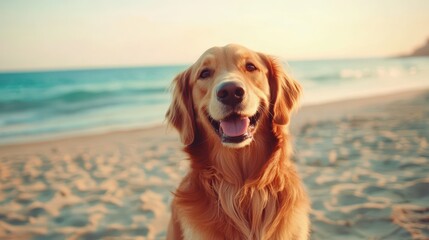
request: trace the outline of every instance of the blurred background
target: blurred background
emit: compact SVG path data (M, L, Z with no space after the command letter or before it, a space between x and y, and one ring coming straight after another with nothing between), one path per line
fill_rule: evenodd
M173 77L192 63L208 48L236 42L251 49L276 56L285 62L294 76L302 82L305 90L303 104L320 103L347 98L359 97L428 86L429 63L427 58L403 58L399 56L411 56L414 50L425 45L429 39L427 28L429 3L423 0L410 2L398 1L272 1L268 2L248 1L220 2L213 4L195 1L178 2L174 1L52 1L46 0L31 2L18 0L0 2L0 144L46 139L83 133L106 132L119 129L152 126L161 123L170 99L167 89Z
M180 1L160 0L26 1L0 1L0 191L0 238L11 239L164 239L172 191L186 171L186 164L181 163L180 145L174 134L166 134L163 127L164 115L171 99L168 89L174 76L188 67L209 47L237 43L256 51L276 56L303 86L302 111L292 124L297 146L296 160L313 202L313 239L428 239L429 199L428 159L429 117L429 0L356 1L348 0L276 1L233 1L219 0L215 3L187 0Z

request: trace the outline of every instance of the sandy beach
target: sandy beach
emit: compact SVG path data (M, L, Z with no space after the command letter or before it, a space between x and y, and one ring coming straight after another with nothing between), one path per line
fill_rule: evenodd
M188 167L175 131L167 131L164 125L148 129L118 132L27 144L0 146L0 239L163 239L170 214L169 204L172 198L172 193ZM429 90L418 90L394 94L302 107L292 120L291 126L295 144L295 159L312 201L312 239L429 239Z

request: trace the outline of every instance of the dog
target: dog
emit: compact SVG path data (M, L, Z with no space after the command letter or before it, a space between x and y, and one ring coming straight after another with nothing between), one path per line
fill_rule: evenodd
M288 129L290 116L300 97L301 88L298 82L289 76L274 57L253 51L239 45L231 44L223 47L214 47L209 49L189 68L174 78L172 86L172 102L166 114L166 121L178 131L186 153L190 161L190 171L184 178L175 192L172 204L172 215L167 232L167 239L230 239L234 240L297 239L308 239L310 223L309 219L310 203L302 183L290 158L292 151Z

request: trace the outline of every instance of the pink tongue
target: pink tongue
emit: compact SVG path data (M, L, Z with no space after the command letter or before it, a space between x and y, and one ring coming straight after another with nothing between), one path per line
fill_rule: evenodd
M239 119L236 119L220 121L220 126L222 129L224 134L230 137L234 137L244 135L247 131L248 125L249 127L250 122L249 118L243 118Z

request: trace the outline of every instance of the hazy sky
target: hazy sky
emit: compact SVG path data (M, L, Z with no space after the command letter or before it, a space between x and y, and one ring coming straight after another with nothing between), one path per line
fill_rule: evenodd
M130 66L188 63L192 63L206 49L213 46L220 46L230 43L239 43L252 49L272 54L289 60L300 59L341 58L387 56L409 52L415 47L423 44L429 36L429 0L301 0L220 0L212 1L194 0L50 0L14 0L0 2L0 70L39 69L115 66Z

